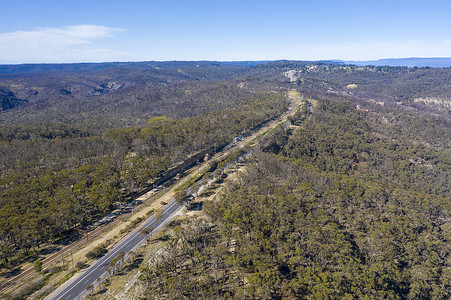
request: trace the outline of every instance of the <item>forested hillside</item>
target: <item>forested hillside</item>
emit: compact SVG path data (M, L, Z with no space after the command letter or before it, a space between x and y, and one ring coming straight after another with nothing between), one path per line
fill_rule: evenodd
M235 137L282 113L287 109L288 103L284 95L260 90L255 91L239 87L235 83L210 79L197 80L176 70L161 71L149 70L120 70L115 69L96 73L56 73L20 76L3 80L3 85L14 91L6 94L11 99L16 94L28 101L26 105L6 110L0 115L2 125L0 129L0 254L2 266L10 267L42 244L63 237L74 226L86 226L117 207L115 203L130 201L133 196L149 188L154 180L169 168L200 151L229 142ZM108 76L114 76L116 81L105 81ZM195 69L196 73L210 72Z
M25 103L28 101L16 98L12 92L7 91L0 89L0 111L10 109Z
M323 63L307 63L288 61L281 61L258 65L251 70L259 75L252 77L253 82L274 81L281 85L288 82L292 85L296 85L299 91L308 95L322 93L332 97L338 96L356 99L381 106L405 106L412 110L428 110L433 109L449 116L449 110L451 106L450 90L451 75L450 68L410 68L404 67L370 66L339 65Z
M283 125L268 133L246 159L244 171L225 183L227 187L214 202L204 204L204 217L186 220L173 231L163 250L142 272L143 297L147 299L245 299L447 299L451 297L450 240L451 124L450 113L451 69L346 66L329 63L280 61L267 63L161 62L7 67L0 70L0 211L0 262L4 272L10 270L42 244L57 242L75 226L86 226L115 208L115 202L127 202L150 186L155 179L177 163L198 152L227 142L288 110L287 91L296 90L302 100L312 100L313 107L305 105Z
M410 140L411 132L415 127L407 124L394 136L385 136L385 126L374 121L378 113L368 114L355 108L353 103L321 99L312 115L298 114L292 121L301 125L296 128L281 128L261 143L261 150L250 158L245 172L229 184L228 190L217 202L207 203L205 208L208 220L193 219L174 231L166 255L160 255L144 270L145 298L168 298L287 299L448 299L451 294L451 274L449 266L451 156L449 151L442 151Z

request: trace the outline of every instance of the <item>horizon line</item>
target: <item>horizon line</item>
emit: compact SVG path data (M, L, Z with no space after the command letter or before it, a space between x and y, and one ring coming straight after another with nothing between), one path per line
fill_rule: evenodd
M9 66L32 65L59 65L82 64L96 64L119 63L135 63L158 62L219 62L223 63L244 62L271 62L284 61L307 62L374 62L388 60L416 59L451 59L451 57L420 57L414 56L416 57L398 57L400 58L391 57L374 59L362 60L354 60L332 59L319 59L315 60L293 59L282 58L280 59L267 59L245 60L247 59L239 60L210 60L206 59L198 60L180 60L176 59L172 60L140 60L118 61L105 61L97 62L93 61L79 62L32 62L10 63L0 63L0 65Z

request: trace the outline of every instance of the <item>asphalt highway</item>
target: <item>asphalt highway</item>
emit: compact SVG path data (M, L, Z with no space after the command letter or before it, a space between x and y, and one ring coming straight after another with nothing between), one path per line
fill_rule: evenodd
M86 287L92 284L95 288L100 282L96 279L104 280L108 275L105 270L109 267L110 262L121 252L127 253L131 250L138 247L147 237L138 230L148 227L153 231L161 224L170 220L175 213L182 208L173 200L163 207L163 212L158 221L153 215L110 250L100 259L91 266L82 274L71 283L67 283L52 294L48 296L45 300L80 300L85 298L88 294ZM272 127L276 124L285 120L286 117L294 113L299 107L297 96L291 99L293 103L292 107L284 114L276 120L269 124L268 127ZM257 132L238 143L235 147L239 145L244 144L252 138L262 134L267 129L263 128Z
M121 252L127 253L142 243L146 239L146 235L140 233L140 229L149 227L153 231L162 223L169 220L181 207L173 200L164 206L161 218L157 219L153 216L152 216L110 250L101 258L97 261L76 279L54 295L49 296L47 299L56 300L61 300L84 299L88 293L86 289L91 284L95 286L99 283L98 278L102 280L106 278L108 275L105 270L109 267L110 262Z

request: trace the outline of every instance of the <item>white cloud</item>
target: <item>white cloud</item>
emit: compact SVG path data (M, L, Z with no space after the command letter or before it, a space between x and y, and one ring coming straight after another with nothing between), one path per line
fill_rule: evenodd
M78 25L74 26L67 26L59 28L40 28L30 31L18 31L0 34L0 63L40 62L58 62L85 61L88 59L82 55L84 53L101 52L108 57L117 55L118 51L103 49L95 49L92 44L100 39L105 38L113 37L115 33L122 31L121 29L95 25ZM97 58L97 61L104 57ZM93 55L88 55L92 59ZM91 49L84 49L87 47Z
M165 41L155 42L151 37L137 41L130 40L128 36L126 41L120 41L122 29L96 25L77 25L54 28L39 28L35 30L0 33L0 63L30 63L85 62L154 60L196 60L243 60L288 59L309 60L332 59L355 60L369 60L385 58L418 57L449 57L451 52L451 40L398 40L386 41L369 39L360 41L331 43L326 41L320 43L303 39L289 39L284 45L279 39L271 41L248 38L236 41L228 41L205 39L197 41L174 39L169 38ZM182 51L179 44L185 45ZM128 51L119 50L128 48Z

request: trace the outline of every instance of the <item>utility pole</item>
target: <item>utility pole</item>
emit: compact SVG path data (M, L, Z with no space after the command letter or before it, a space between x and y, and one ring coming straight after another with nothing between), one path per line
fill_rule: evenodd
M72 251L72 247L70 248L71 256L73 271L72 270L73 274L75 272L74 269L74 264Z

